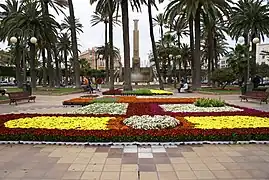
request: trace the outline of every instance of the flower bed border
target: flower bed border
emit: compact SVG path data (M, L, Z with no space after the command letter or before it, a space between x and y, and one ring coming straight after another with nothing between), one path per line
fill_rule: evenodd
M176 129L154 130L136 130L132 129L124 130L68 130L46 129L29 129L17 128L11 129L4 126L5 121L26 117L47 116L67 116L69 117L86 116L90 115L70 114L7 114L5 115L0 115L0 141L34 141L65 142L132 142L136 141L151 142L173 142L196 141L249 141L253 140L264 141L269 141L269 128L245 128L223 129L207 129L209 130L201 129ZM261 114L250 114L253 115L263 117L269 117L268 111ZM112 117L111 115L92 115L96 117L104 117L108 116ZM116 117L114 114L113 117Z

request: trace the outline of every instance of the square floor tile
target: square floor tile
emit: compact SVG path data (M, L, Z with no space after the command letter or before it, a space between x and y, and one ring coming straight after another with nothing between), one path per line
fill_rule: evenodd
M110 147L97 147L95 152L100 153L104 153L102 152L107 153L109 151Z
M216 178L212 172L211 171L203 170L205 171L201 170L203 171L193 171L197 178L198 179L216 179Z
M234 179L235 177L227 170L212 170L214 171L210 171L217 177L215 178L224 179Z
M88 164L71 164L71 165L68 169L68 171L84 171L87 165Z
M171 163L185 163L183 164L187 163L186 159L181 157L177 158L170 158Z
M116 172L120 171L121 165L105 165L103 169L103 172Z
M226 170L226 168L220 163L206 163L206 167L207 166L209 170Z
M257 178L261 179L259 178L269 179L269 172L268 171L264 172L266 171L257 170L251 169L253 170L248 170L248 171L250 174L254 179L259 179Z
M171 162L169 158L165 157L155 157L157 158L153 158L153 159L156 165L157 164L170 164Z
M138 163L141 164L154 164L153 158L139 158Z
M157 171L166 171L173 172L174 170L171 164L156 164Z
M121 158L109 158L106 160L106 164L121 164L122 160Z
M99 180L101 175L101 172L84 172L81 177L81 179L90 180Z
M159 178L159 180L178 180L177 176L175 172L158 172Z
M183 164L184 163L180 164L174 164L172 165L175 171L190 171L191 169L189 165L187 164L189 163Z
M140 180L158 180L157 172L141 172L140 175Z
M152 152L150 147L138 147L138 152L141 153L151 153Z
M164 147L162 146L152 146L152 152L155 153L166 153L166 151Z
M103 169L104 165L102 164L88 164L85 170L85 171L96 172L103 171Z
M62 179L66 179L79 180L82 174L82 172L76 171L77 172L73 171L67 171L66 173L65 171L64 177L63 175Z
M249 171L243 170L230 170L231 173L234 177L239 178L254 178L247 172Z
M122 172L137 172L138 170L138 165L136 164L122 164L121 169Z
M156 157L168 157L167 153L153 153L153 157L155 158Z
M120 175L120 180L137 180L138 178L138 173L136 172L121 172Z
M142 153L138 153L138 158L153 158L153 154L151 153L144 153L140 152Z
M138 146L125 146L123 150L124 153L137 153L138 152L137 147Z
M118 180L120 176L120 172L102 172L100 180Z
M197 179L194 173L192 172L194 171L176 171L176 172L178 179L189 179L193 180Z
M138 163L138 159L136 158L123 158L122 160L122 164L137 164Z
M138 167L139 171L142 172L155 172L156 170L156 168L154 164L139 164Z

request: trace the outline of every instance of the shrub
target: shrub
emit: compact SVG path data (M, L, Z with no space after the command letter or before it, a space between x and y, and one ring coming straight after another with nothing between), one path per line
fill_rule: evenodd
M225 106L225 102L221 100L216 99L204 98L200 98L202 99L198 99L195 103L194 102L195 106L202 107L221 107Z

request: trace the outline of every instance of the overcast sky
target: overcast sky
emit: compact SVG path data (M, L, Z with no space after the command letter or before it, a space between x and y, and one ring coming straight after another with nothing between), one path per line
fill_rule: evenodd
M83 28L84 33L78 35L80 47L79 48L82 52L86 50L95 46L99 46L104 45L104 24L99 24L93 27L92 28L90 22L95 6L90 5L88 0L73 0L76 18L79 18L84 27ZM131 57L132 59L133 53L132 49L133 43L133 22L134 18L139 20L139 25L138 23L140 34L140 53L141 65L145 65L148 61L148 55L151 49L151 43L149 33L149 28L147 8L145 5L142 9L142 13L133 12L129 11L129 19L130 37ZM120 49L123 58L123 48L122 31L122 27L114 27L114 45ZM159 7L159 11L153 9L153 17L160 13L164 11L166 4L161 4L157 6ZM154 27L155 38L156 42L159 39L160 35L159 31L159 27ZM234 42L228 37L228 43L232 46L234 46ZM181 42L189 43L188 38L184 38ZM57 20L61 20L64 16L55 16ZM4 45L1 45L0 47L4 49ZM68 16L68 10L67 13ZM165 1L168 2L170 1Z

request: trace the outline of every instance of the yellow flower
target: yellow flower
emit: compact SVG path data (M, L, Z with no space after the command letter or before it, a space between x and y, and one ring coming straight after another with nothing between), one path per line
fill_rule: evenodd
M154 94L161 94L159 95L164 94L168 94L172 95L173 93L168 91L162 90L158 90L150 89L150 92Z
M206 116L204 117L185 117L186 120L194 124L195 124L195 128L206 129L216 129L231 128L229 129L236 128L252 128L265 127L269 127L269 118L265 117L245 116Z
M86 130L108 130L107 125L108 121L114 117L65 117L61 116L59 117L53 116L51 117L45 116L42 117L24 118L13 120L11 120L5 123L5 127L10 128L34 128L55 129L64 129L69 130L67 129Z

